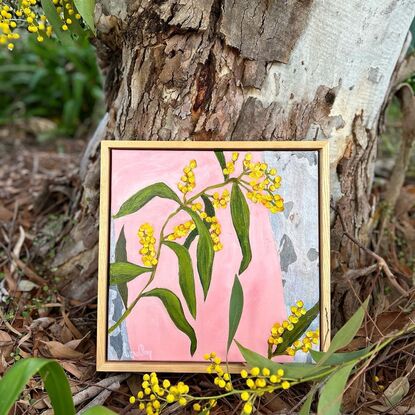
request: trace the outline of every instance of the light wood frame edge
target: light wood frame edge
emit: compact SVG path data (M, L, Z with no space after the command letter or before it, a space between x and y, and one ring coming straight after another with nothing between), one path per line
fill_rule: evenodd
M110 173L110 150L116 148L169 149L226 149L251 150L256 149L265 150L269 149L300 150L317 150L319 154L319 204L320 280L320 334L321 348L324 352L329 347L330 339L330 240L323 237L330 234L330 221L329 202L330 198L329 179L329 149L327 141L233 141L226 142L220 141L215 142L177 141L101 141L101 154L99 240L98 271L98 299L97 322L97 354L96 367L97 371L138 372L145 372L149 371L179 373L204 373L206 369L206 363L180 362L146 362L124 361L113 362L106 359L107 333L107 309L109 234ZM230 373L238 373L246 364L229 364L228 369Z

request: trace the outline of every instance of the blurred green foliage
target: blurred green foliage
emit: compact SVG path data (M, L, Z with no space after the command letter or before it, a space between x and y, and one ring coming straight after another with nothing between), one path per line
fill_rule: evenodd
M87 39L81 39L76 43L69 45L64 45L54 40L47 39L39 44L32 36L28 36L11 52L4 50L0 50L0 125L10 124L33 117L40 117L52 120L57 125L54 130L42 135L40 139L52 138L58 136L70 136L75 135L80 125L84 123L94 124L103 112L102 107L103 94L102 89L102 78L96 62L96 56L94 48L90 45Z

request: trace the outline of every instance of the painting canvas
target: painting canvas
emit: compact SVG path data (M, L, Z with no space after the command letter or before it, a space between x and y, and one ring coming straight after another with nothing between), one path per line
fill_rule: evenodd
M327 179L322 176L326 148L325 143L314 142L309 146L269 143L229 143L225 145L206 143L197 145L131 142L104 142L102 153L101 233L98 353L102 368L125 369L162 367L167 371L177 366L197 372L205 354L214 351L236 367L244 361L235 341L265 356L273 340L270 330L276 322L285 321L296 306L299 317L301 309L323 311L311 324L309 330L320 330L320 336L314 347L321 347L321 341L328 329L322 306L328 307L323 277L326 258L323 254L327 244L323 244L325 228L323 186ZM293 359L304 362L307 354L298 352ZM293 361L289 353L278 357L279 361Z

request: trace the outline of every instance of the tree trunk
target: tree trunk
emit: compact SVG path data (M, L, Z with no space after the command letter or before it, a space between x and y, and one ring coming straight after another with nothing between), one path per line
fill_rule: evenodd
M94 295L96 287L99 186L99 143L101 139L188 140L301 140L328 139L331 145L331 185L332 199L352 235L367 244L370 233L370 218L374 207L371 191L379 127L385 101L394 72L406 50L408 29L414 16L414 0L352 0L340 3L334 0L241 0L237 2L226 0L193 0L125 1L100 0L96 7L97 38L96 45L100 61L106 77L105 87L107 112L85 152L80 168L81 190L75 223L54 261L57 272L65 277L64 294L79 300L86 300ZM333 215L332 231L333 279L340 281L343 270L358 267L362 260L359 248L348 241L337 217ZM349 299L340 283L336 299L338 308Z

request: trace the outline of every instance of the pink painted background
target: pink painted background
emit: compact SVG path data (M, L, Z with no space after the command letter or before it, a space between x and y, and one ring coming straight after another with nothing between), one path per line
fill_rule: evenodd
M232 225L229 206L225 209L216 209L216 215L222 226L221 240L225 248L215 254L211 286L205 303L196 267L196 240L192 243L190 252L193 259L197 301L197 319L193 321L179 288L177 258L172 250L163 247L155 278L149 289L158 287L170 289L181 299L186 317L195 330L198 342L196 353L191 357L189 352L190 342L187 336L175 327L160 300L153 298L144 298L140 300L126 320L129 343L134 360L176 361L201 361L205 353L213 351L225 358L228 332L228 315L230 296L235 274L239 268L241 257L240 247ZM267 209L248 201L251 213L250 235L252 251L252 260L248 268L240 277L244 293L244 308L236 339L245 346L266 355L269 331L274 322L283 320L286 316L279 260ZM206 186L222 181L223 177L217 159L212 151L112 150L111 214L115 214L123 202L138 190L156 182L164 182L181 195L177 187L183 168L193 158L199 165L195 170L196 184L193 195ZM155 198L136 213L115 220L115 235L117 239L123 225L125 230L128 260L142 266L137 230L142 223L148 222L154 227L156 238L167 215L177 208L175 201ZM135 298L148 279L148 274L144 274L128 284L129 303ZM188 220L188 216L184 213L172 219L165 233L171 232L174 226ZM232 345L229 355L229 361L244 361L236 346ZM254 160L261 160L261 152L251 152ZM242 152L235 171L241 171ZM232 154L225 151L225 157L228 161ZM182 243L184 239L176 241Z

